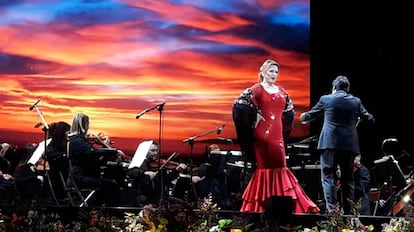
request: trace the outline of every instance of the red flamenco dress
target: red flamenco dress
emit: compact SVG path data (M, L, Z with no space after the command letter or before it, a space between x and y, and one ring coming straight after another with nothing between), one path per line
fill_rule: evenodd
M287 166L283 135L282 115L283 111L286 107L286 103L288 96L287 92L283 88L279 87L279 92L272 94L268 93L259 83L250 88L251 100L253 104L261 113L265 120L260 120L253 132L253 144L256 162L256 168L242 196L243 201L240 212L265 212L265 201L272 196L290 196L293 200L293 213L319 213L320 209L317 206L306 194L300 185L297 179Z

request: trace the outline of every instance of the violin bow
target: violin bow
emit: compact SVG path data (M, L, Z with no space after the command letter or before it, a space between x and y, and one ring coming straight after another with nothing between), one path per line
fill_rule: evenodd
M170 155L166 161L159 167L159 170L163 169L168 163L170 161L177 155L179 154L176 152L174 152L174 153Z

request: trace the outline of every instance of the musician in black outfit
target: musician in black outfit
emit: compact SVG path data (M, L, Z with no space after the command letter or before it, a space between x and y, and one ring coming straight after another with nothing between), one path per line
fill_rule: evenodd
M64 199L65 195L61 178L65 181L68 177L68 171L69 171L66 153L67 153L67 135L70 129L70 125L66 122L62 121L58 121L50 124L49 126L48 137L52 139L47 148L47 160L49 164L49 170L48 172L51 179L53 189L58 199Z
M89 126L89 116L83 113L79 113L74 116L69 133L68 154L70 167L70 171L74 178L79 188L96 189L96 198L94 203L98 205L114 206L118 206L119 202L119 188L116 181L106 179L101 176L101 167L106 160L115 160L125 156L122 151L112 148L96 148L89 142L87 138Z
M8 151L10 147L9 143L3 142L5 143L0 143L0 203L4 202L7 203L11 201L16 194L16 191L15 182L14 178L10 172L10 163L5 157L6 152Z
M227 192L226 188L225 179L227 174L225 170L226 168L226 156L221 154L220 147L216 144L212 144L208 147L206 156L208 157L207 162L201 164L199 172L200 180L196 182L199 198L202 199L211 195L213 201L222 209L226 207L226 198Z
M1 143L0 141L0 169L2 172L10 174L11 163L10 162L6 157L6 154L7 152L10 148L10 144L6 142Z
M25 146L25 151L20 160L14 172L13 176L14 176L17 194L22 200L29 201L36 200L40 200L42 196L42 188L44 181L43 175L37 170L36 166L27 162L30 158L38 145L38 144L34 143L30 143Z
M178 165L164 165L158 161L160 161L159 146L155 141L150 140L144 141L139 145L144 147L143 149L146 154L134 154L137 155L145 155L145 158L139 166L130 166L127 171L127 175L133 179L133 187L136 192L136 200L132 205L141 207L149 204L158 205L160 201L168 196L169 191L172 186L171 182L178 177L179 173L187 169L187 165L183 163L178 163ZM133 162L136 157L134 157L132 161ZM167 166L173 166L168 168Z
M371 215L370 196L370 184L371 178L369 169L364 165L361 162L361 154L358 154L354 159L354 164L353 171L355 183L355 187L354 202L356 202L360 201L361 205L361 208L359 209L359 213L363 215Z

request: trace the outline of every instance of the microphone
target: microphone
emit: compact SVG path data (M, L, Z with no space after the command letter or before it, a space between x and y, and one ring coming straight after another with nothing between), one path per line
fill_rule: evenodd
M30 111L34 110L32 109L37 106L37 105L41 100L42 99L38 99L29 109Z
M34 128L38 128L44 124L41 122L37 122L39 123L35 124Z
M164 106L166 103L167 102L162 102L164 103L161 103L156 106L157 110L162 110Z
M222 130L223 130L223 129L225 125L224 123L223 125L218 128L217 129L217 135L220 135Z

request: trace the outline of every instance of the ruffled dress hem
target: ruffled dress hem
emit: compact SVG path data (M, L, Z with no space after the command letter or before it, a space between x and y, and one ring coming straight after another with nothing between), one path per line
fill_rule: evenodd
M306 194L303 190L294 174L286 167L281 168L263 169L256 169L251 178L242 196L243 202L240 211L243 212L265 212L266 206L266 200L274 196L287 196L292 198L293 202L293 213L318 213L321 211L318 207Z

